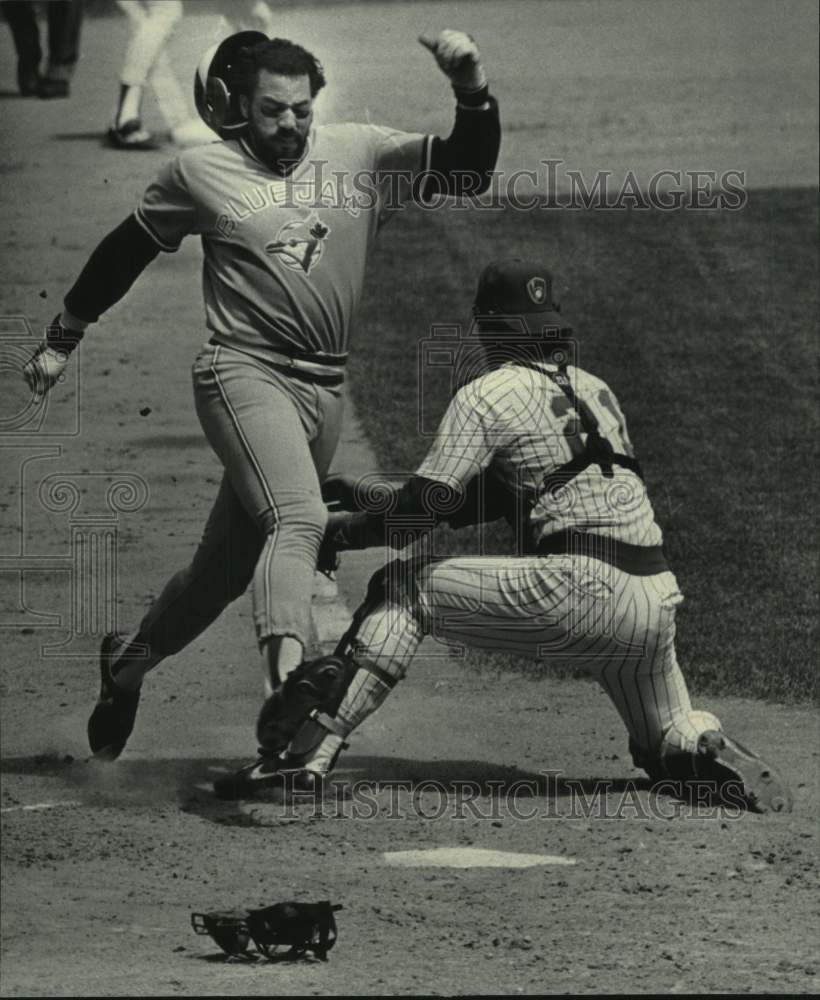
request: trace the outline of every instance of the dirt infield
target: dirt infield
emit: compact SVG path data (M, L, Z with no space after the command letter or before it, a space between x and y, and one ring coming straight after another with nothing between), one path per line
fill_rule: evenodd
M120 20L87 23L82 64L71 101L40 103L15 99L8 33L1 36L3 127L11 138L3 155L3 274L0 286L0 414L2 625L2 996L323 995L755 991L807 993L817 990L818 717L813 709L725 698L709 704L731 732L766 754L791 780L797 805L792 816L758 817L682 806L654 792L631 765L621 724L600 690L587 683L474 672L431 646L390 701L359 731L326 799L294 805L218 803L208 792L209 780L253 754L252 722L259 694L249 597L239 600L208 633L150 678L133 739L122 761L105 769L86 762L85 722L96 692L95 655L105 600L72 559L80 533L117 558L112 578L121 622L131 624L196 543L221 474L192 412L189 367L203 336L198 282L199 251L194 241L158 261L88 337L73 377L35 414L15 370L98 238L124 215L167 154L124 155L101 148L124 31ZM514 136L507 163L542 148L538 123L555 118L525 86L526 68L505 64L498 33L514 4L395 5L374 24L372 4L336 14L294 6L288 25L330 46L341 92L351 86L353 113L403 126L444 128L450 115L442 86L410 88L410 105L392 115L386 79L407 67L373 59L345 67L342 48L364 38L371 54L399 31L413 36L421 19L442 19L488 35ZM664 133L668 151L690 129L704 139L703 162L729 166L747 156L763 183L813 183L816 152L804 135L816 108L806 86L803 48L786 64L788 29L811 8L795 4L764 41L754 32L748 50L771 70L766 92L726 145L724 127L701 133L697 88L684 131ZM189 928L190 911L266 904L288 899L341 902L338 943L327 964L231 963ZM581 3L576 5L520 5L512 44L526 36L536 9L554 9L554 43L569 91L566 47L588 38L587 59L628 37L635 5ZM469 847L548 856L530 868L402 868L391 864L386 852ZM347 559L339 579L342 596L353 605L377 555ZM336 465L365 469L369 460L361 429L348 425ZM613 106L637 86L603 59L598 87L618 79ZM745 144L764 124L781 144L751 151ZM760 82L737 72L731 101ZM792 94L794 110L778 118L777 94ZM214 27L202 21L186 36L192 46ZM577 69L572 91L581 98L590 75ZM639 136L644 121L634 105L629 135ZM601 118L601 129L614 141L618 123ZM749 24L761 22L761 5L750 4ZM647 170L663 160L656 150L643 158ZM681 26L654 23L655 38ZM626 142L615 163L634 162ZM577 135L578 157L595 157ZM562 129L572 131L572 116L564 106ZM696 19L695 42L710 35ZM695 4L705 17L719 5ZM703 66L687 69L690 87ZM609 21L589 26L603 8Z

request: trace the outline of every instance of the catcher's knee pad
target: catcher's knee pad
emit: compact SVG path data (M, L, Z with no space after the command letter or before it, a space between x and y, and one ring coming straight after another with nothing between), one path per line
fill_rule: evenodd
M347 668L344 686L334 702L329 703L317 717L317 721L330 731L344 738L369 715L378 708L405 674L404 668L399 663L392 663L382 666L363 653L356 643L346 658Z
M343 694L345 678L348 668L344 660L336 656L327 656L309 661L304 661L289 674L284 683L265 701L257 721L257 738L263 750L273 753L280 753L285 750L311 712L336 704Z

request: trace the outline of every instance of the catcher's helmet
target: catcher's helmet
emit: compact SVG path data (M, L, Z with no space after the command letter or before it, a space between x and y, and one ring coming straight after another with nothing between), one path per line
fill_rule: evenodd
M536 333L546 327L565 334L571 331L571 323L561 315L560 306L553 299L553 275L541 262L514 257L496 260L487 265L480 277L473 308L473 315L492 330L494 317L518 319L530 333Z
M196 108L203 121L223 139L235 137L247 124L239 109L239 91L237 85L241 79L238 69L241 51L258 43L268 41L267 35L257 31L241 31L210 47L201 58L194 77L194 96Z

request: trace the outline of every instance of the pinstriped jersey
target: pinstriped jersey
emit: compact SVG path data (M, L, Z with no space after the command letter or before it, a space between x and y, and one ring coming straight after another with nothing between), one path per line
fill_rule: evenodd
M186 234L200 234L204 253L203 288L207 326L216 341L264 358L274 352L343 354L347 352L350 323L361 294L368 251L388 209L409 197L412 177L422 171L430 146L429 137L363 124L334 124L312 128L302 161L286 179L279 176L258 159L244 139L216 142L188 150L169 163L146 190L136 209L136 219L164 251L175 251Z
M544 489L544 478L583 452L587 434L565 394L547 376L529 368L509 363L468 383L455 394L441 422L434 442L416 474L460 488L486 468L517 498L528 498L528 523L523 526L532 547L551 533L574 527L637 545L660 545L663 537L641 478L630 470L614 464L608 477L597 464L590 465L558 489ZM567 370L573 390L598 419L600 433L611 443L616 453L633 454L622 409L606 383L582 369L570 366ZM544 363L544 371L557 371L556 366Z

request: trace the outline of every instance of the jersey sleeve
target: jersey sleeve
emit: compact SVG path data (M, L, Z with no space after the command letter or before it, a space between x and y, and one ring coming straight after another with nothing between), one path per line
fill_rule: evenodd
M180 160L176 158L166 165L144 192L135 211L136 220L163 251L170 252L177 251L184 236L197 231L198 210L185 178Z
M495 431L491 411L481 397L467 386L456 394L447 409L437 431L435 440L427 455L416 472L418 476L442 482L452 488L463 489L469 481L489 465L500 442Z
M433 136L417 133L410 133L386 127L371 126L374 171L383 211L399 207L412 198L414 181L424 172L429 171Z

